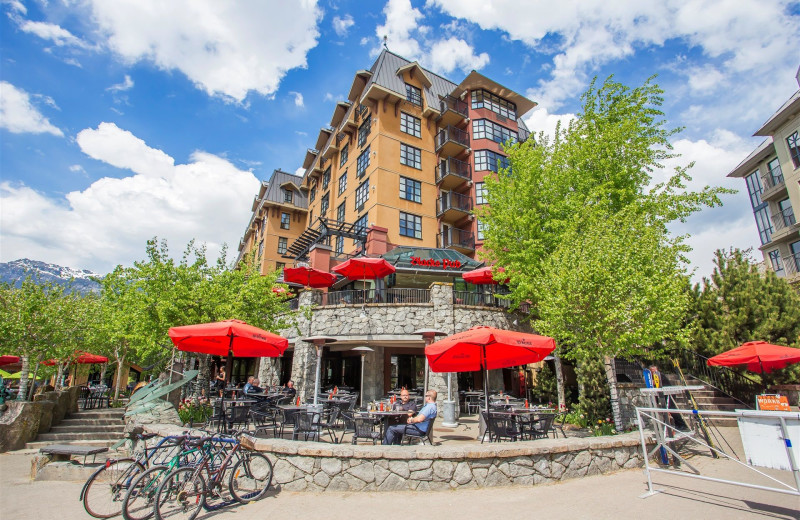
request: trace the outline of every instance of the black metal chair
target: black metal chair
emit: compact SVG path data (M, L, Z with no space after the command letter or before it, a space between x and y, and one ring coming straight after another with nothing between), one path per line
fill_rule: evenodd
M490 442L498 442L503 440L516 441L520 435L516 424L510 415L481 412L486 414L485 416L487 427L481 442L488 432Z
M338 407L332 407L324 412L318 425L320 429L325 429L331 438L331 443L338 443L338 439L334 432L339 418L340 410Z
M228 407L226 411L226 426L228 430L237 430L237 427L242 426L246 430L250 423L250 407L242 404Z
M567 437L564 428L568 412L566 409L556 414L551 427L550 430L553 434L553 438L558 438L558 431L560 431L562 436L565 438Z
M272 436L277 437L278 426L277 417L277 410L273 407L265 406L255 406L250 408L250 418L253 424L254 430L254 435L258 436L272 429Z
M532 422L532 427L531 432L533 438L547 438L549 433L553 427L553 424L556 414L552 413L543 413L538 415L535 421Z
M411 444L412 442L419 444L426 444L433 445L433 436L435 417L429 422L427 431L423 432L415 425L406 425L401 442L401 444Z
M280 414L280 420L279 435L282 439L284 435L284 429L287 427L294 429L296 417L299 411L295 409L285 409L279 408Z
M340 417L342 421L343 429L342 434L339 438L338 442L341 443L348 432L355 435L355 427L354 416L351 412L342 410L340 413Z
M376 430L376 420L370 417L357 416L353 418L354 424L354 430L352 444L357 444L359 439L371 440L373 445L375 445L377 441L381 440L381 432Z
M315 440L319 440L319 433L320 415L318 412L308 411L300 411L295 414L295 421L292 436L292 440L298 440L299 436L303 434L304 440L308 441L309 437Z

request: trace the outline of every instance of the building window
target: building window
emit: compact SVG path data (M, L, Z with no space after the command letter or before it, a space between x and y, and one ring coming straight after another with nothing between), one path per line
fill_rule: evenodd
M782 219L785 226L790 226L794 225L796 221L791 202L789 197L778 202L779 216Z
M761 196L763 192L763 187L757 170L745 178L752 207L755 209L762 204Z
M286 264L282 262L276 262L276 271L281 271L284 269Z
M781 166L778 158L775 158L767 163L768 172L771 178L774 186L780 184L784 182Z
M292 203L293 199L293 192L289 190L285 189L283 189L284 198L284 202L288 203Z
M421 169L421 150L417 148L401 143L400 158L400 163L417 169Z
M789 247L790 252L791 256L791 260L793 260L795 271L795 273L800 273L800 241L796 241L798 242L791 243Z
M497 173L501 169L509 169L509 162L508 158L490 150L479 150L475 152L475 171L489 170Z
M414 202L421 203L421 182L401 176L400 179L400 198Z
M338 194L340 195L346 190L347 184L347 171L345 171L340 175L338 183Z
M794 168L800 168L800 138L797 131L796 131L788 137L786 139L790 157L792 161Z
M291 217L289 213L283 212L281 214L280 228L288 230L290 227Z
M484 182L479 182L475 184L476 196L476 204L487 204L487 193Z
M343 256L344 238L343 236L338 236L336 237L335 248L335 255L338 256Z
M773 224L768 212L768 208L765 204L763 207L755 211L754 214L762 246L763 245L769 243L771 240L771 236L774 232Z
M484 240L484 234L486 227L485 223L483 222L479 219L478 221L477 219L477 240Z
M400 212L400 235L403 236L420 239L422 238L421 217L416 215Z
M369 197L369 179L367 179L357 188L355 196L355 203L356 211L359 212L363 207L363 206Z
M368 223L368 214L365 214L355 222L354 227L354 232L359 233L365 233L367 229ZM359 241L355 239L354 240L353 244L357 244Z
M277 250L278 254L285 254L287 250L288 243L288 239L285 237L279 237L278 240L278 248Z
M345 220L345 202L342 202L337 208L337 221L342 224Z
M406 83L405 85L406 89L406 100L411 103L418 106L422 106L422 98L420 89Z
M773 271L779 276L784 276L784 267L781 259L779 250L778 249L768 252L768 256Z
M516 108L515 104L487 91L482 89L478 90L473 90L471 94L471 109L485 108L502 116L516 121Z
M370 159L370 147L367 147L359 156L357 159L357 177L363 176L366 170L369 165Z
M348 158L349 150L349 144L345 144L341 149L340 154L340 167L344 166Z
M329 206L329 193L327 193L322 197L321 202L321 210L320 214L324 217L327 213Z
M322 189L325 190L327 189L330 181L331 175L331 169L332 168L328 167L323 174L322 179Z
M409 134L416 137L421 137L421 120L418 118L405 113L401 111L401 123L400 127L402 132Z
M512 143L516 143L518 139L517 132L511 130L486 119L473 120L473 139L488 139L498 143L503 144L510 140Z
M358 138L357 143L360 148L366 143L366 140L371 130L371 116L367 116L363 123L360 126L358 130Z
M317 189L316 182L315 185L311 188L309 196L309 202L313 202L315 200L316 196Z
M260 258L263 254L264 248L264 242L262 239L259 243L258 250L258 255Z

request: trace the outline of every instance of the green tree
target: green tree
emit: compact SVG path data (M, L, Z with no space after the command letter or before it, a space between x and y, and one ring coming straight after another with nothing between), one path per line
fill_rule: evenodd
M711 275L694 286L692 293L692 306L688 321L691 326L690 344L692 348L709 357L731 349L749 341L763 341L800 348L800 295L782 278L778 278L772 270L762 271L757 263L753 262L746 251L734 249L729 251L719 250L715 252L715 267ZM773 382L796 382L797 374L789 370L774 373Z
M722 189L708 187L698 192L687 191L688 168L678 168L666 182L652 185L652 171L662 168L662 161L675 157L669 140L678 130L668 130L661 110L663 91L649 80L633 90L609 78L598 88L593 84L582 98L582 110L566 128L558 127L552 140L541 133L535 143L531 140L507 147L511 169L486 182L489 205L477 211L485 226L484 244L488 257L507 269L514 302L532 302L534 328L574 347L567 354L578 360L596 355L604 359L616 422L620 420L616 407L616 378L613 372L613 356L633 356L643 348L675 334L688 304L682 262L686 249L681 237L671 237L666 228L670 222L681 220L702 207L719 205Z

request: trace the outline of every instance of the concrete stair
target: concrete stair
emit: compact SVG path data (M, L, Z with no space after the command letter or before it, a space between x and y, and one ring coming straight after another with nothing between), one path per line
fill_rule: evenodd
M39 448L54 444L69 444L99 446L110 446L123 437L124 433L124 408L101 409L80 411L70 415L48 432L39 434L35 441L26 444L26 448Z
M698 410L702 413L703 410L710 411L733 411L746 408L742 403L721 393L717 390L704 384L701 380L686 375L686 384L691 386L698 385L704 386L703 390L691 391L692 395L697 404ZM734 417L716 417L707 419L710 424L718 426L736 426L738 420ZM676 399L678 407L692 408L692 406L688 399L681 396ZM670 380L679 381L676 376ZM680 384L679 382L675 382L671 384Z

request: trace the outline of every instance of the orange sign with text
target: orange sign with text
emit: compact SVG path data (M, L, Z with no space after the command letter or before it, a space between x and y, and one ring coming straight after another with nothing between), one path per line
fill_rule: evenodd
M772 395L758 395L757 398L758 409L764 411L790 411L788 399L786 396Z

